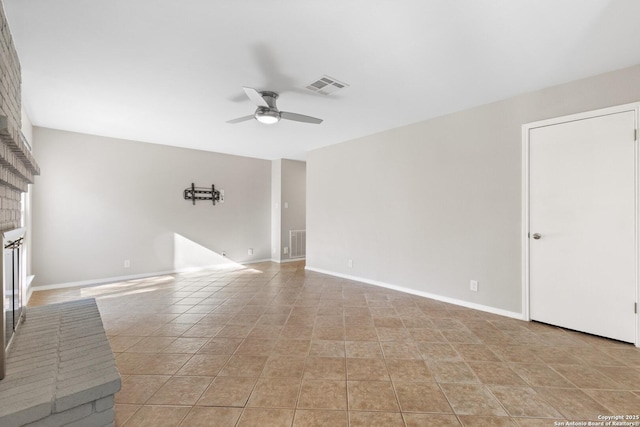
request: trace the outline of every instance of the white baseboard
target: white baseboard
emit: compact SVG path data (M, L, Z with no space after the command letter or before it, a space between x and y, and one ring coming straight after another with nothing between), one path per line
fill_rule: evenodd
M61 283L37 286L32 288L33 291L60 289L73 287L90 286L133 280L176 273L178 271L165 271L159 272L147 273L123 276L117 276L105 278Z
M34 291L58 289L73 287L88 286L93 286L110 283L126 281L171 274L195 272L211 269L229 268L240 265L246 265L264 262L285 263L305 260L304 258L296 259L276 260L272 259L254 260L244 263L231 263L211 266L190 268L122 276L63 283L39 286L35 287L31 286L31 282L34 276L30 276L27 280L27 304ZM439 295L378 281L317 268L306 266L305 269L311 271L332 276L356 281L402 292L460 306L516 319L524 320L524 314L475 303Z
M271 259L272 262L280 264L283 263L295 262L300 261L304 261L307 259L305 258L297 258L293 259L285 259L281 260Z
M86 286L95 286L103 284L119 282L173 274L186 273L192 273L207 270L224 269L253 264L273 261L269 259L261 259L241 263L230 261L229 263L198 267L194 267L171 270L146 273L131 275L110 277L104 278L54 284L29 287L27 301L33 291L47 290Z
M460 306L486 312L516 319L521 320L525 320L522 313L514 312L493 307L457 299L421 291L409 288L378 281L360 277L348 275L331 271L306 266L305 269L311 271L360 282L390 289L410 294L424 297L435 300Z

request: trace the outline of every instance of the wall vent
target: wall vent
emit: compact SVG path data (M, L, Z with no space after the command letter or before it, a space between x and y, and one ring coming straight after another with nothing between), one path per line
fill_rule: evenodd
M306 255L306 230L290 230L289 232L290 254L289 258L304 258Z
M329 76L325 75L320 78L312 82L306 86L306 89L319 94L328 95L342 89L349 87L349 85L343 82L341 82Z

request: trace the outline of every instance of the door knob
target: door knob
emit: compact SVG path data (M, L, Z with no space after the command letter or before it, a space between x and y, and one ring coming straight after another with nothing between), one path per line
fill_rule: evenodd
M542 237L541 236L539 233L535 233L532 235L533 239L538 240Z

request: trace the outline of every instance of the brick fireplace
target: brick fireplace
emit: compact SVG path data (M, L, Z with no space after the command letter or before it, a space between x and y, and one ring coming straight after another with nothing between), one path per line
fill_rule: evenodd
M120 389L121 381L95 300L85 300L74 303L39 307L29 311L28 319L16 329L7 353L4 336L0 348L0 375L0 411L0 426L44 425L95 426L114 426L114 394ZM22 229L22 197L40 170L22 133L21 68L4 11L4 4L0 1L0 235L6 240L3 248L6 257L7 246L16 246L17 239L9 239L18 231L28 236L29 230ZM2 285L0 313L6 319L5 303L15 297L15 285L10 295ZM6 273L0 267L0 281ZM10 267L21 264L12 262ZM6 332L3 324L0 332Z
M21 212L21 194L28 191L28 184L33 183L34 176L41 172L33 156L22 138L21 125L22 110L21 105L21 67L13 43L9 28L2 8L0 8L0 170L0 232L20 228Z
M4 377L5 356L4 351L11 339L17 324L16 318L20 318L22 306L24 302L23 276L25 272L21 270L24 262L12 262L13 256L6 258L7 244L23 246L22 241L22 195L28 191L28 185L33 183L35 176L41 172L22 134L21 77L21 68L4 12L0 6L0 232L2 236L4 256L0 265L0 281L2 293L0 308L2 315L0 333L2 344L0 355L0 379ZM5 238L20 229L20 241ZM20 254L20 247L15 249ZM8 284L8 280L14 283Z

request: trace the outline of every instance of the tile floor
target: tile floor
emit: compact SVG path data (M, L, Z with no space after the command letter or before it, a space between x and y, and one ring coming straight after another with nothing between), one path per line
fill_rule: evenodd
M122 376L122 389L116 396L117 426L244 426L369 426L553 426L562 421L597 421L600 415L640 415L640 350L633 346L536 323L523 322L381 288L308 272L301 262L284 264L264 263L232 269L173 275L99 286L34 292L30 306L95 296Z

